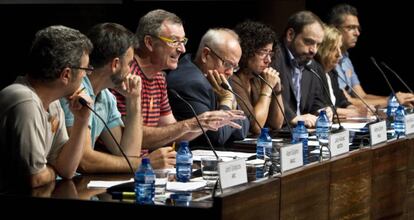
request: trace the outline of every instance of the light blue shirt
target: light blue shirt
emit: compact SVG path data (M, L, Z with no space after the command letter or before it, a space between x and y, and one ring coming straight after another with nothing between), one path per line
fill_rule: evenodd
M338 80L339 87L340 89L344 89L347 83L347 85L353 87L360 84L360 82L357 75L355 71L352 63L349 57L349 53L345 52L339 62L336 66L336 68L335 68L339 75ZM351 74L350 76L345 73L348 71L350 70ZM348 89L348 93L350 93L353 91L350 89ZM342 79L346 80L346 84L345 83Z
M292 81L294 88L293 88L295 96L295 98L297 102L297 106L296 113L297 115L301 115L300 109L301 93L301 86L302 74L304 67L299 65L295 59L293 55L289 49L287 49L290 60L293 68L292 69Z
M116 99L114 95L107 89L102 90L98 95L94 94L92 86L87 76L83 78L82 84L85 88L85 92L91 97L94 102L93 108L95 112L100 115L110 129L119 126L124 126L123 121L122 123L121 115L117 108ZM94 147L96 140L100 135L106 129L102 121L93 113L91 113L89 124L91 131L91 135L92 147ZM68 100L65 97L59 100L65 113L65 121L67 127L72 127L74 122L74 115L70 112Z

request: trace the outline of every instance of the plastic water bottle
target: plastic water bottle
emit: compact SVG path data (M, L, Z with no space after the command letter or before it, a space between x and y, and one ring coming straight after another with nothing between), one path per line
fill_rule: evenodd
M397 109L399 105L399 104L395 95L391 94L388 100L387 109L387 117L388 127L390 127L389 125L394 122L395 112Z
M303 146L303 164L307 164L308 162L308 133L304 123L304 121L298 121L297 126L294 128L292 136L292 143L298 143L302 142Z
M400 104L395 112L394 123L394 127L395 133L398 137L399 136L405 135L405 111L403 106L401 105Z
M330 127L330 123L325 110L321 110L319 114L319 116L316 122L316 135L319 142L321 146L327 146L328 144L329 133Z
M179 150L177 151L176 160L176 178L178 182L187 182L191 179L193 160L193 156L189 148L189 142L187 141L181 141L180 144Z
M151 166L149 158L143 158L142 161L141 165L135 174L135 186L136 202L140 204L152 204L155 194L155 175Z
M269 129L267 128L262 128L261 131L260 135L257 140L256 150L257 158L260 159L266 159L271 158L272 150L272 140L269 134Z

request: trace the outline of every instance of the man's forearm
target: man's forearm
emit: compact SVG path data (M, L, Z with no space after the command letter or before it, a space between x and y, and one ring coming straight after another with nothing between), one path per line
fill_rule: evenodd
M129 102L127 99L127 114L125 122L125 127L123 131L122 138L120 143L124 150L126 155L133 156L139 156L141 151L142 139L143 132L142 121L141 110L140 106L141 100L137 99Z

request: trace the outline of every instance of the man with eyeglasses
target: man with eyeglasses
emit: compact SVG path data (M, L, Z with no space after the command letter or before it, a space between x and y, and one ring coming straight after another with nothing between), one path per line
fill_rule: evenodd
M167 77L168 86L176 91L191 104L197 114L215 110L233 110L237 109L237 103L233 94L221 87L222 83L228 84L227 80L233 73L239 69L238 65L241 55L241 50L237 34L233 30L222 28L208 30L202 38L194 59L188 54L181 58L177 69L170 72ZM207 133L213 145L219 147L227 147L232 141L244 139L247 134L249 126L248 118L236 121L238 127L226 126L220 128L216 131L209 131ZM171 104L174 114L179 120L194 117L190 109L172 94L170 96ZM204 137L199 137L190 144L196 146L208 147L208 144Z
M177 122L172 113L167 93L167 87L165 77L163 70L176 69L180 55L186 52L185 45L188 41L186 37L181 19L177 15L164 10L158 9L149 12L140 19L136 32L138 43L131 66L132 74L140 76L142 80L142 93L141 91L143 123L144 124L143 133L143 148L149 149L150 151L158 149L165 155L170 155L165 165L171 167L175 165L175 153L173 147L162 147L170 144L175 141L186 140L192 140L201 134L201 130L197 123L196 118L192 117L190 119ZM228 124L233 124L232 120L245 117L232 112L214 111L199 115L200 122L205 130L217 130L218 128ZM123 116L127 116L125 109L125 101L122 95L115 92L119 109Z
M269 27L259 22L246 21L239 24L235 27L235 31L239 35L242 49L242 55L240 61L240 70L236 72L230 80L233 90L243 98L248 106L239 105L250 119L250 112L252 112L259 123L260 128L254 119L250 120L250 132L256 135L260 134L261 130L260 127L268 127L272 130L280 129L284 120L282 111L283 107L281 92L281 85L278 71L269 66L274 59L274 52L277 46L277 41L275 32ZM262 76L272 87L271 88L260 80L256 75ZM277 93L277 97L272 96L272 92ZM277 101L282 105L279 108Z
M274 65L275 69L279 71L283 88L282 93L287 121L294 125L299 121L304 121L307 127L315 127L318 112L323 108L327 111L329 118L332 118L332 109L328 107L324 100L323 88L319 79L310 69L315 70L324 81L325 77L323 71L320 65L316 63L313 59L316 54L324 36L323 25L322 21L313 13L309 11L300 11L290 16L282 40Z
M351 89L346 87L350 86L351 86L359 96L365 100L370 104L382 107L387 106L388 96L380 96L372 94L367 94L362 87L349 56L348 49L354 48L361 33L361 29L358 17L358 13L356 8L347 4L339 4L332 8L329 14L329 23L339 29L342 34L343 43L341 48L343 57L335 68L341 78L347 81L348 86L342 80L338 78L339 87L343 90L345 95L350 102L355 105L363 105L360 100L353 95ZM397 92L396 95L400 102L407 105L412 105L409 103L414 101L414 95L409 93Z
M29 53L28 61L29 71L26 76L18 78L15 83L3 89L0 93L0 129L1 133L0 142L0 194L7 193L30 193L31 189L45 185L55 180L57 176L69 179L73 177L81 159L88 126L90 112L88 108L82 106L78 101L80 97L90 102L90 98L79 92L82 79L85 75L85 70L80 68L87 68L89 61L89 54L93 48L89 39L77 30L62 26L51 26L37 32ZM64 114L58 99L62 97L68 97L70 101L70 111L74 114L73 132L69 138L66 130Z

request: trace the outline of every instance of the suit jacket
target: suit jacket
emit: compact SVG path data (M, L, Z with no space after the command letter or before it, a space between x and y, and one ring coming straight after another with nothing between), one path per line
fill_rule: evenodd
M218 110L229 110L227 107L218 105L218 101L211 85L199 68L191 61L191 55L188 54L180 59L177 69L170 71L167 76L167 84L169 89L173 89L179 93L183 98L189 102L194 109L197 115L198 115L207 111ZM208 131L207 134L215 147L224 147L229 145L233 140L241 140L245 138L249 130L249 122L247 118L243 120L239 120L235 121L243 127L240 129L236 129L229 126L225 126L216 131ZM194 117L193 113L189 107L171 93L169 91L169 98L173 113L177 120L182 120ZM207 143L203 135L192 141L190 146L201 146L208 147Z
M334 69L328 73L330 77L332 86L333 92L336 98L335 106L341 108L345 108L350 105L352 104L348 101L343 92L344 91L339 88L338 78L338 74L336 70Z
M284 103L285 111L287 119L289 122L296 117L297 103L294 93L294 89L292 79L292 70L293 68L291 64L286 46L282 44L279 49L275 60L273 64L274 68L280 73L281 82L283 87L282 95ZM300 114L306 114L308 113L316 115L318 110L327 106L326 101L321 83L319 79L312 72L305 68L302 73L301 87ZM308 66L317 72L320 77L326 81L326 78L323 73L321 66L312 60Z

